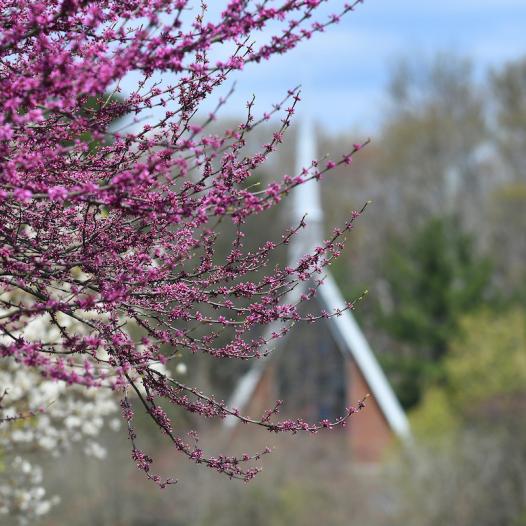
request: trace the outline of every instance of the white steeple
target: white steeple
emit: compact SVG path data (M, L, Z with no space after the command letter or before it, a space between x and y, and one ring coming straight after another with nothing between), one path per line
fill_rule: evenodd
M323 239L323 213L320 192L320 180L313 179L296 187L293 192L291 216L292 226L297 226L304 216L306 227L296 234L290 248L290 265L295 264L304 255L311 252L313 248L321 243ZM298 137L295 175L300 175L304 169L310 169L313 160L317 159L315 130L311 119L305 116L299 128ZM313 172L312 168L309 173Z

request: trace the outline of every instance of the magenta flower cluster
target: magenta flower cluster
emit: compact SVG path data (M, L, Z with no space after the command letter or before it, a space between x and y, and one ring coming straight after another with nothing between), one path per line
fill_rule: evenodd
M140 450L132 423L136 405L143 409L180 454L229 476L249 480L259 471L252 463L267 451L239 457L208 457L197 446L197 437L184 438L176 433L167 408L171 404L208 418L223 418L230 415L273 431L312 432L340 425L364 403L350 409L335 422L278 421L278 404L258 419L240 415L239 411L171 377L163 367L184 353L203 353L219 358L244 359L266 356L272 340L282 337L295 323L339 315L341 311L301 317L297 305L283 304L283 297L301 281L313 283L301 302L316 294L325 267L340 253L344 238L357 215L293 267L268 267L269 258L304 226L303 222L279 238L250 251L244 247L243 227L247 219L273 206L297 186L343 164L349 164L359 145L339 161L328 161L323 168L315 161L300 173L277 180L257 191L246 180L281 143L300 99L296 89L258 119L250 101L245 122L220 134L208 131L225 99L219 99L217 110L204 120L199 108L235 70L289 50L334 23L360 3L342 4L339 11L323 21L315 17L318 8L328 0L230 0L215 22L203 3L192 12L190 0L0 0L0 357L11 358L49 378L94 389L113 389L120 395L122 411L132 444L133 459L149 478L163 486L174 481L150 473L152 458ZM251 155L244 149L248 133L274 116L282 119L270 141ZM125 116L136 116L153 107L164 112L159 121L111 132L110 124ZM226 255L217 254L218 225L230 223L236 232ZM57 337L29 337L28 326L44 317ZM140 77L134 92L122 95L119 82L130 73ZM278 321L282 325L268 341L257 335L257 327ZM253 33L270 28L275 32L266 44L254 45ZM153 81L161 72L174 81L169 85Z

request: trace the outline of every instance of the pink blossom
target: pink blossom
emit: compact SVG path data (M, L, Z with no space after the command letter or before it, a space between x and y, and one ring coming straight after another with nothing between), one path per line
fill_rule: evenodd
M68 194L67 190L63 187L59 186L55 186L50 188L49 188L47 192L50 199L50 200L55 201L62 201L66 199L68 195Z
M27 189L18 188L14 190L13 195L16 200L25 203L31 200L32 196L33 195L31 191Z
M356 1L325 18L317 9L328 0L277 0L269 3L232 0L214 22L198 14L189 25L186 0L109 0L102 2L18 0L5 9L0 24L0 57L3 64L0 95L0 197L3 219L0 223L2 274L0 294L22 297L0 316L0 332L8 334L17 326L17 336L0 342L0 358L13 360L45 378L93 389L112 389L119 397L134 461L147 478L162 487L176 482L153 473L154 459L140 449L134 425L135 411L142 411L178 453L199 464L248 482L260 471L251 465L269 450L237 457L208 455L195 445L196 435L181 434L168 409L171 405L204 418L221 420L229 416L274 432L312 432L344 424L355 411L350 409L337 420L310 423L300 420L279 420L279 402L261 416L249 417L191 385L182 384L157 367L183 355L203 354L216 359L244 360L266 356L275 340L288 334L288 323L266 339L256 335L259 326L275 322L309 323L341 314L341 310L303 315L299 305L283 304L283 291L307 280L314 284L299 303L311 299L327 265L341 253L343 240L359 213L355 214L329 238L292 266L274 265L271 258L305 226L303 221L277 239L249 249L244 237L245 223L284 199L297 186L311 180L351 158L321 166L317 161L299 173L277 178L265 188L253 189L247 181L283 143L300 100L298 89L289 90L281 101L259 116L252 101L247 104L245 120L234 128L212 133L209 127L226 101L216 98L217 108L204 124L197 119L205 101L213 98L234 71L288 51L326 29L355 8ZM163 108L164 117L139 129L127 127L116 133L110 125L125 116L138 119L149 108ZM248 134L273 116L277 123L269 141L250 153L245 150ZM30 340L24 337L28 326L45 316L57 338L50 343L43 334ZM127 95L119 91L120 82L131 73L139 79L136 88ZM236 233L233 240L220 239L215 224L230 224ZM263 45L256 36L263 30L273 34ZM172 84L151 81L163 74ZM63 318L75 320L76 328L60 322ZM132 322L140 326L141 331L126 331ZM163 27L161 20L174 20L173 24ZM207 57L223 57L213 63Z

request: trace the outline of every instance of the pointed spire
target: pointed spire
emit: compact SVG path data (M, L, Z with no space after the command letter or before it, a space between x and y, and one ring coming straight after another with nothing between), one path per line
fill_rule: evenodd
M293 225L297 225L304 216L307 227L297 235L291 247L291 263L295 262L323 240L323 214L320 191L320 181L312 180L295 187L292 198L293 204L291 212ZM304 169L310 169L313 160L317 159L316 136L314 126L310 118L304 117L299 129L298 134L296 157L296 174L301 174Z

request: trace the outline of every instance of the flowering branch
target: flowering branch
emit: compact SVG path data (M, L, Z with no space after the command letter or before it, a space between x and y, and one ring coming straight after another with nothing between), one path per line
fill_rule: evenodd
M280 146L301 97L297 88L289 91L283 101L257 119L253 100L247 104L247 118L238 128L216 135L207 130L227 99L220 99L215 110L200 125L197 116L204 100L214 94L235 70L289 50L332 25L362 2L344 3L338 13L323 21L310 22L324 0L284 0L255 4L241 0L230 0L216 21L208 19L205 3L188 24L189 0L85 1L0 0L0 98L2 110L0 114L0 356L40 373L43 378L92 389L118 391L135 461L148 477L163 486L174 481L149 474L152 459L137 448L130 392L179 453L230 476L250 480L258 469L240 467L262 456L205 458L201 450L174 433L170 418L159 402L166 402L202 416L224 418L229 415L276 432L316 431L341 425L363 405L363 401L333 422L273 421L280 404L257 420L247 417L191 386L181 384L156 367L183 353L202 353L218 358L246 359L266 356L269 340L253 336L259 327L278 321L285 326L271 337L279 338L295 323L340 315L342 310L313 316L300 316L299 305L314 296L325 268L340 254L346 234L362 211L353 213L350 221L294 266L267 267L273 254L305 226L304 220L276 242L268 241L252 252L243 246L243 227L247 219L272 207L297 186L352 161L353 155L367 143L354 145L348 155L322 166L316 161L294 176L286 176L256 192L247 179ZM247 136L259 125L280 114L282 121L269 142L254 154L245 153ZM217 242L221 223L231 223L237 231L226 256L218 252ZM286 293L307 280L315 285L295 304L282 304ZM281 27L267 44L256 46L250 39L272 24ZM132 72L141 74L136 88L128 97L121 94L121 81ZM133 116L135 131L109 131L110 123L125 116ZM164 117L138 127L143 110L162 107ZM37 323L46 328L37 334L29 329ZM140 329L140 336L133 338L130 326Z

